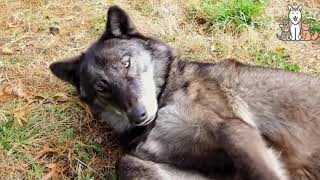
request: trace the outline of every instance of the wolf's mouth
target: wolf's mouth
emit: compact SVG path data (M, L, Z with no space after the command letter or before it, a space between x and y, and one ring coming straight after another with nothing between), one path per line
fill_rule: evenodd
M298 19L298 17L294 16L293 19L295 21L299 20Z
M152 117L145 121L139 124L135 124L135 126L143 126L147 125L152 122L155 118L157 116L152 116Z

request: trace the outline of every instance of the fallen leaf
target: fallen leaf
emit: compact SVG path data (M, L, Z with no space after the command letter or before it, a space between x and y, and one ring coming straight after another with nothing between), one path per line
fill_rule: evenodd
M0 55L11 55L15 52L13 50L8 48L9 47L4 47L0 49Z
M63 109L66 109L70 107L70 105L71 107L70 102L64 102L58 105Z
M22 82L20 81L19 80L18 84L13 87L12 88L12 92L19 97L22 98L28 99L30 97L24 92Z
M17 27L17 25L13 23L7 23L7 24L9 28L13 28Z
M21 125L24 124L28 123L28 122L27 118L24 117L29 110L31 110L31 109L28 104L24 106L13 112L10 113L13 114L14 117L17 118L17 119Z
M17 114L13 115L16 117L20 125L27 124L28 123L28 119L22 116L25 114L21 115L15 115Z
M58 102L63 103L68 101L69 99L69 98L66 94L62 93L57 93L53 95L45 91L41 92L40 92L34 95L34 98L47 100L51 102L55 101Z
M276 48L275 49L276 52L281 52L285 50L285 48L278 47Z
M53 96L53 97L56 101L61 102L65 102L69 99L68 98L64 93L58 93Z
M50 180L48 179L56 180L58 179L58 175L63 173L65 169L64 167L59 164L55 163L51 164L49 164L45 166L51 170L48 173L42 177L42 180Z
M33 97L31 96L33 95L28 94L24 92L23 87L21 81L19 81L18 84L12 85L7 86L7 87L0 90L0 102L3 102L9 98L22 98L28 100Z
M2 90L2 92L0 94L0 103L1 103L10 98L15 98L18 96L11 91L7 92L9 91Z
M48 92L42 92L35 94L35 96L33 97L40 99L49 99L50 96Z
M54 153L58 151L56 148L50 148L49 145L45 144L41 150L36 153L36 158L38 159L45 155L46 154L50 153Z
M287 60L290 59L290 55L284 55L284 57L283 58Z

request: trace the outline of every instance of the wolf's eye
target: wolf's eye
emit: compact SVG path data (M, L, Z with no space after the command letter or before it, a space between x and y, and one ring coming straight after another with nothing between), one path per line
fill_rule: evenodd
M122 59L123 64L125 68L129 68L130 66L130 57L128 56L124 56Z
M125 62L124 66L125 68L129 68L130 64L130 61L126 61L128 62Z

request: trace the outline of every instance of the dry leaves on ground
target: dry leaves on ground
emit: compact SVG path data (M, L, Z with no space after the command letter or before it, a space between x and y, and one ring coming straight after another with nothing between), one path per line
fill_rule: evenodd
M45 166L49 169L51 170L48 173L42 177L42 180L50 180L48 179L57 180L60 173L61 174L62 174L66 168L65 168L61 165L57 163L52 163L54 164L49 164Z
M38 159L45 155L49 153L56 153L58 150L55 148L50 148L48 144L45 144L41 150L36 153L36 158Z

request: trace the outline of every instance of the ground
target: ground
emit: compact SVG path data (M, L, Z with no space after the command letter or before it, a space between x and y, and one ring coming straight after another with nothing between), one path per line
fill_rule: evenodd
M117 144L117 139L112 134L107 126L94 120L87 107L78 100L74 88L59 80L50 73L48 66L52 61L62 59L76 55L83 51L103 32L105 25L107 8L115 3L125 9L132 18L139 30L148 35L157 37L175 47L187 58L194 61L205 61L216 62L228 57L233 57L245 63L268 66L317 75L320 73L320 41L287 42L278 40L275 34L281 32L279 26L280 20L287 15L287 5L293 1L259 0L264 6L263 11L257 18L260 26L244 23L244 28L237 29L237 23L227 29L217 25L208 23L211 16L202 12L201 0L151 0L147 1L141 0L90 1L86 0L77 1L67 0L0 0L0 175L0 179L67 179L71 178L86 179L115 179L114 172L114 164L121 151ZM303 0L305 16L318 22L320 18L320 3L316 0ZM210 3L223 2L223 0L203 0Z

